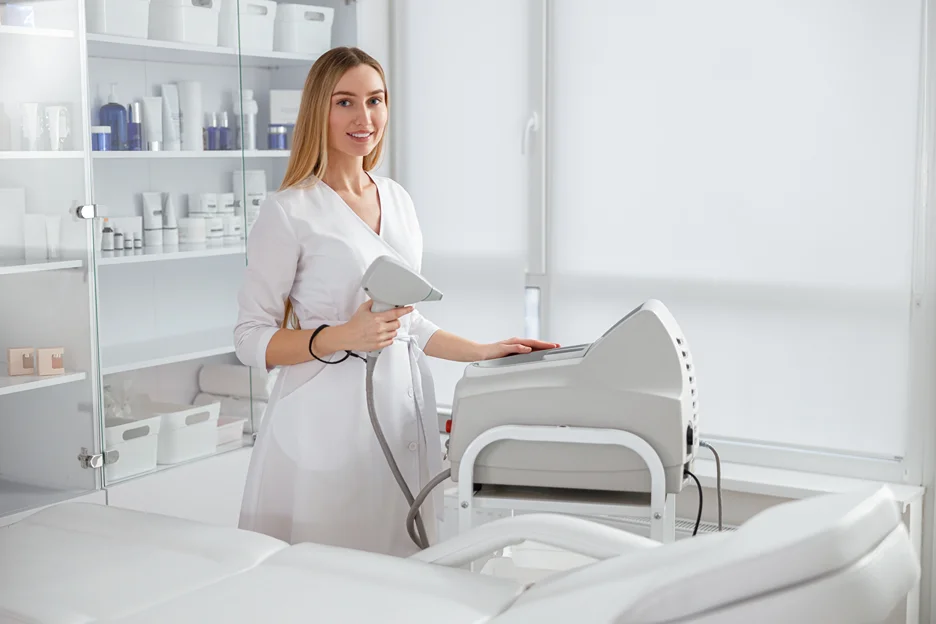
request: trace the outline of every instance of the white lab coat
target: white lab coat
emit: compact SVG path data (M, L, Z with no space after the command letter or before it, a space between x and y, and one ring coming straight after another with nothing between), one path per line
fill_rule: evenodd
M418 551L404 529L408 506L373 433L366 406L364 361L353 357L335 366L315 361L281 368L252 454L239 525L292 543L313 542L402 556ZM283 319L285 297L290 297L303 329L345 323L367 298L360 286L365 269L380 255L394 255L418 272L421 268L422 237L411 197L400 185L389 179L374 176L383 209L379 236L329 187L319 180L313 187L276 192L267 198L248 237L246 278L239 296L239 318L235 331L236 353L243 364L264 369L267 345ZM377 416L400 469L415 496L441 469L442 455L432 378L422 350L437 327L416 311L402 317L396 342L380 354L374 377ZM436 491L421 509L430 542L435 540L442 511L440 492Z

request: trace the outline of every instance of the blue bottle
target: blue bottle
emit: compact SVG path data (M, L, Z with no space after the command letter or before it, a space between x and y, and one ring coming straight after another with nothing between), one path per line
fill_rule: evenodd
M128 149L131 151L142 151L143 147L142 114L142 102L137 101L129 104L129 110L128 131L127 135L128 139Z
M128 140L127 136L128 116L127 109L117 102L116 87L116 83L111 84L111 92L109 98L109 103L102 106L99 112L100 124L111 127L111 150L116 151L124 151L128 150Z

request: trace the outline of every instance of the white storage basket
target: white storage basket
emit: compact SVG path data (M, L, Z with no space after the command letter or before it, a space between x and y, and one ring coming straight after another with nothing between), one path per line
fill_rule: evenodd
M221 8L219 39L219 46L238 49L238 9L239 8L239 25L240 47L241 51L266 52L272 52L274 41L274 28L278 5L270 0L239 0L239 3L233 2L226 2Z
M331 49L332 30L334 15L334 9L330 7L325 7L296 4L279 4L276 14L274 48L277 51L318 56Z
M105 419L105 450L118 452L117 462L104 464L105 480L111 482L140 474L155 469L157 464L158 437L161 423L161 416L140 419L114 418Z
M86 0L87 32L96 34L129 37L147 39L149 30L150 0Z
M242 441L245 430L246 420L241 418L227 417L219 417L217 424L217 446L221 446L237 442Z
M149 39L212 46L218 46L219 17L224 0L152 0L150 10ZM236 0L227 1L236 4Z
M148 401L141 404L139 411L148 416L161 416L157 458L157 463L163 465L180 463L213 454L217 445L217 425L220 409L220 401L200 406L189 406Z

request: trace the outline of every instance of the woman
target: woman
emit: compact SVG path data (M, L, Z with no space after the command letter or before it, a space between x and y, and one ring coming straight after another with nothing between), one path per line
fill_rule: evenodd
M374 314L360 284L364 271L377 256L388 254L421 271L422 238L411 197L394 181L369 175L382 154L388 115L388 95L383 70L375 60L357 48L336 48L323 55L312 67L304 87L290 162L280 191L267 198L249 235L247 275L239 297L240 312L235 334L237 356L246 365L268 369L282 366L251 460L239 526L293 543L308 541L402 556L418 551L404 528L408 505L383 456L368 417L365 395L365 368L363 360L345 355L383 349L374 374L376 412L400 469L414 495L442 468L432 381L424 355L462 362L478 361L558 346L540 341L515 339L482 345L439 329L412 307ZM431 542L442 510L439 498L430 497L420 511Z

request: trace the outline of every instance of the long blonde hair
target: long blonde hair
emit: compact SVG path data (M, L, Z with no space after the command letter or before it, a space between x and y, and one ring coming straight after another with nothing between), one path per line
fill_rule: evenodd
M328 129L332 94L338 83L347 71L361 65L368 65L378 73L384 85L385 105L389 108L389 96L383 67L372 57L357 47L338 47L330 50L318 58L308 73L303 91L294 134L294 143L284 179L280 187L280 191L304 184L313 184L324 177L328 162ZM386 135L386 127L376 147L363 159L363 171L371 171L378 165L382 157ZM293 308L291 300L287 297L282 328L300 329L299 320Z

